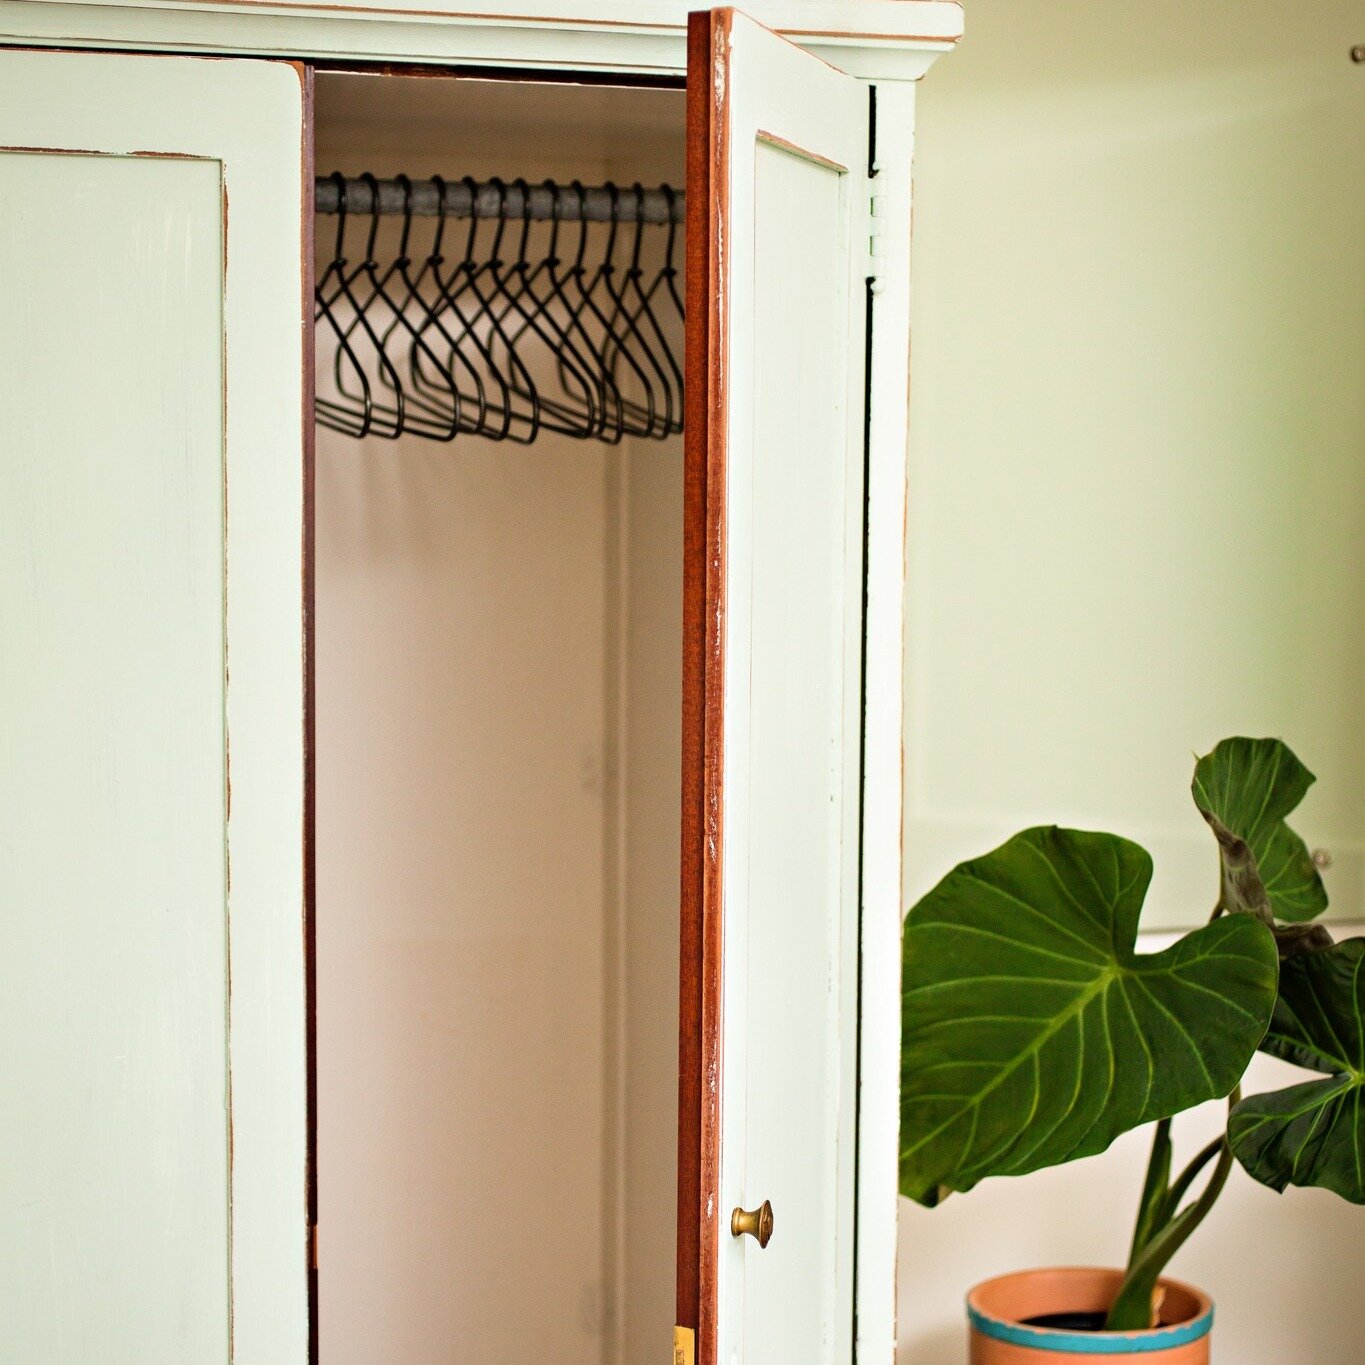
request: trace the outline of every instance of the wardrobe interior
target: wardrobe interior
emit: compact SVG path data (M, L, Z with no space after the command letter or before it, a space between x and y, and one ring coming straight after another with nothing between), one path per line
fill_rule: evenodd
M345 434L317 425L315 500L316 1019L319 1331L323 1365L384 1365L388 1362L640 1362L667 1350L674 1309L682 511L682 437L582 439L543 429L533 441ZM679 89L322 72L316 77L315 158L318 175L606 183L683 186L685 97ZM318 393L334 385L335 338L317 326ZM336 216L317 215L318 273L335 258ZM389 214L378 224L376 260L393 260L403 219ZM350 214L345 256L362 261L369 215ZM450 223L448 254L463 253L468 223ZM528 365L557 364L544 346Z

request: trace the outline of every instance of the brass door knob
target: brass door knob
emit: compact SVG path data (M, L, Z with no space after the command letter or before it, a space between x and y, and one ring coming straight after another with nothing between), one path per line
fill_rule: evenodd
M770 1202L765 1200L759 1209L752 1211L737 1208L732 1211L731 1227L732 1235L737 1238L747 1234L756 1239L761 1249L767 1247L772 1236L774 1224L773 1210Z

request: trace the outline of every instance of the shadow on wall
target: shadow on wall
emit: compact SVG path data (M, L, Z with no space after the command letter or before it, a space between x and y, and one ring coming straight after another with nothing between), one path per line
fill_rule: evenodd
M902 1200L898 1365L964 1365L967 1350L963 1298L970 1285L996 1274L1046 1264L1119 1264L1125 1255L1150 1135L1146 1129L1125 1135L1101 1156L1020 1179L991 1181L930 1211ZM1216 1299L1215 1358L1239 1365L1359 1365L1362 1318L1358 1273L1365 1247L1365 1212L1320 1189L1295 1189L1278 1196L1235 1168L1215 1211L1175 1259L1171 1274L1205 1288ZM1181 1151L1190 1155L1219 1129L1223 1107L1211 1104L1194 1111L1174 1129ZM1259 1056L1248 1074L1251 1090L1272 1089L1300 1076L1293 1067Z
M965 1358L967 1331L965 1317L963 1322L954 1328L945 1327L919 1334L916 1338L913 1356L914 1365L961 1365Z

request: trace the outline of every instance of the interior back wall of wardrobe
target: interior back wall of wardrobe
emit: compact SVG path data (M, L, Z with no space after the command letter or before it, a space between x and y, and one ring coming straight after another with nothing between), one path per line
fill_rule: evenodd
M321 1348L326 1365L449 1360L512 1365L529 1360L636 1362L665 1352L673 1319L681 484L681 440L606 445L543 432L533 444L356 440L319 429L317 451L317 667L319 1108ZM572 90L565 99L534 85L407 80L319 77L318 172L682 182L681 95ZM336 220L319 219L319 261L329 260ZM466 224L451 223L447 250L462 250Z

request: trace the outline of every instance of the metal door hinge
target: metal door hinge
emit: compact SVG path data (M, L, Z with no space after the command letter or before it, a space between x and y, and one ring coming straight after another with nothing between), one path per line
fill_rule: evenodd
M883 233L884 195L872 192L869 196L868 243L868 278L874 293L882 291L881 278L885 271L885 251Z
M885 259L881 238L883 197L875 192L875 184L880 170L877 160L877 88L875 84L868 84L868 150L867 173L868 199L868 254L867 277L872 293L880 292L881 286L879 280L884 271Z
M868 111L868 158L867 173L869 179L875 178L879 171L877 160L877 88L875 84L869 84L868 89L869 102Z
M693 1329L675 1326L674 1331L673 1356L673 1365L695 1365L695 1333Z

